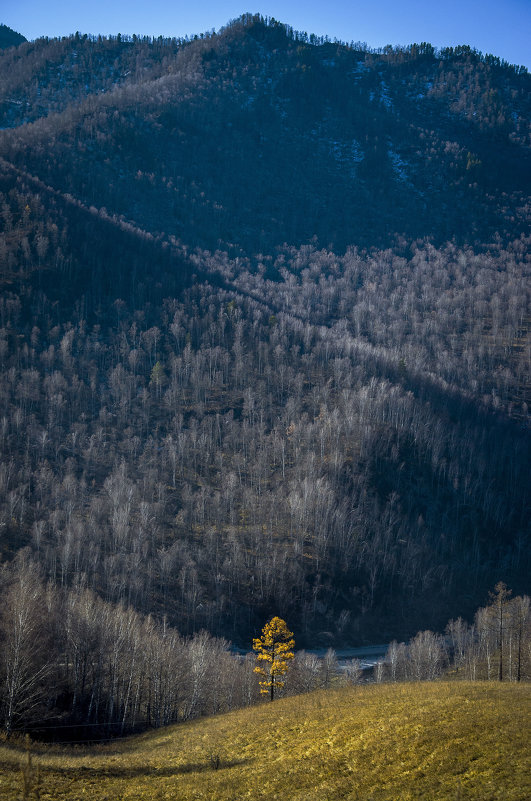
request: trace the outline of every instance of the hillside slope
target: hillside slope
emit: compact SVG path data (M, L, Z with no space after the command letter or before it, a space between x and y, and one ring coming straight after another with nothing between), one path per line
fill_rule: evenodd
M404 801L415 798L430 801L527 801L531 792L529 741L531 730L529 686L452 683L366 686L315 693L171 728L92 749L33 746L30 768L23 746L0 744L0 790L5 801L20 798L24 771L30 794L39 786L41 799L77 801L89 797L95 801L111 798L133 801L175 799L182 801L289 798L295 801L331 801L365 799L376 801Z
M530 78L526 71L463 47L436 51L426 44L375 52L294 32L273 20L246 15L218 33L189 40L77 36L25 43L0 53L0 400L0 556L8 562L25 547L47 581L133 607L190 634L203 628L246 647L267 618L279 613L290 623L299 646L356 644L410 637L420 628L442 628L451 616L471 616L499 579L517 594L528 592L530 524L531 281L529 257Z
M248 15L217 34L189 41L74 38L30 43L0 58L0 68L7 76L0 89L0 105L7 130L0 137L0 153L54 187L89 205L105 209L150 232L171 234L189 246L234 248L247 254L264 253L285 242L296 246L313 241L340 251L350 245L387 246L399 236L468 242L490 240L496 233L509 239L521 233L531 168L529 145L530 79L526 71L462 48L436 52L428 44L378 53L315 39Z

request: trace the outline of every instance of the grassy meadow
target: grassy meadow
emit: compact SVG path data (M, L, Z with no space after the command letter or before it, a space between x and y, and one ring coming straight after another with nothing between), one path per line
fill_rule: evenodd
M245 799L281 799L288 801L399 801L409 799L492 801L527 801L531 796L531 687L527 684L440 682L435 683L374 685L320 691L163 729L100 746L84 747L45 746L32 742L29 752L23 742L0 742L0 798L4 801L35 799L51 801L141 801L171 799L178 801L239 801Z

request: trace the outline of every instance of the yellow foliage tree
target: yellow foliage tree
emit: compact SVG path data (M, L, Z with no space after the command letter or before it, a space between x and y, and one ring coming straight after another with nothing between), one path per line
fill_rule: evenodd
M284 682L281 678L287 672L289 660L293 659L294 655L293 650L295 643L292 632L288 628L286 622L278 617L274 617L262 628L262 636L253 640L253 649L257 654L257 659L260 664L253 670L264 678L259 682L262 694L270 694L270 700L274 701L275 689L284 687Z

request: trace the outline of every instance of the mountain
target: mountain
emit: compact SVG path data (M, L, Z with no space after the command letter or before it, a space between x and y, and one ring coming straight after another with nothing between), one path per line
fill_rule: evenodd
M219 32L186 40L85 36L27 42L0 53L0 204L2 429L0 548L6 561L26 547L45 577L64 587L86 589L169 621L185 634L204 628L245 645L267 615L282 614L302 643L352 643L404 636L474 610L500 578L518 592L525 592L529 566L530 371L529 180L530 79L526 70L464 47L436 50L428 44L374 51L297 32L274 20L246 14Z
M496 234L515 238L523 228L523 209L531 173L528 143L529 79L527 72L461 47L437 52L425 44L402 50L373 53L288 32L284 26L248 17L228 27L222 34L191 41L94 40L86 37L30 43L5 55L2 70L8 77L2 88L3 127L14 128L3 136L2 151L10 161L38 175L41 180L89 205L103 206L149 232L172 234L187 245L238 250L248 255L265 252L284 242L296 246L316 240L319 246L343 250L350 245L387 247L401 237L460 242L488 241Z

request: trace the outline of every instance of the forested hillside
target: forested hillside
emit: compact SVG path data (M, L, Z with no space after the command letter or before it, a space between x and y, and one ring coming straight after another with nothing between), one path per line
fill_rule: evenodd
M411 239L428 236L438 244L454 238L459 242L488 241L496 231L502 236L519 236L523 228L529 178L529 77L526 71L464 47L436 52L426 44L371 54L358 45L344 46L288 31L283 25L245 17L217 35L191 41L77 37L25 44L1 56L3 125L14 129L3 135L2 151L11 161L62 192L135 223L153 233L172 235L193 247L269 254L278 244L302 245L317 237L318 245L342 250L353 244L371 247L394 244L398 234Z
M526 70L463 47L436 51L428 44L375 52L294 32L279 23L247 15L220 32L188 40L76 36L20 44L0 52L0 362L0 550L6 563L23 547L46 579L74 594L87 592L174 625L184 636L204 628L246 647L270 613L285 616L301 645L367 642L409 636L420 628L442 627L451 616L470 615L500 578L520 594L529 574L530 377L531 355L529 278L530 80Z

